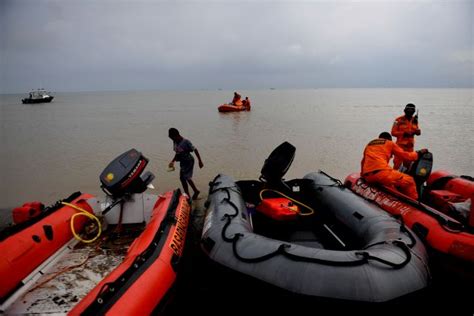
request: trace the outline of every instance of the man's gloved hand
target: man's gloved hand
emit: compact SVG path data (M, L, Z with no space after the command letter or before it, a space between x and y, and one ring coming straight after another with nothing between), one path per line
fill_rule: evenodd
M418 155L420 156L421 155L429 152L428 149L424 148L425 149L421 149L417 151Z

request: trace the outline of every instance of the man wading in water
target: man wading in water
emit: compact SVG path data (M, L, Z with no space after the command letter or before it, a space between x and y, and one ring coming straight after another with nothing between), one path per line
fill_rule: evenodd
M169 164L169 168L174 168L174 162L179 160L180 164L180 180L182 184L184 192L189 196L188 182L194 192L192 199L197 200L200 192L196 187L192 179L194 164L194 159L190 152L194 152L198 160L198 164L201 169L203 167L203 163L200 156L198 150L194 147L190 141L182 137L179 132L176 128L169 128L169 137L173 142L173 149L176 153L173 159Z

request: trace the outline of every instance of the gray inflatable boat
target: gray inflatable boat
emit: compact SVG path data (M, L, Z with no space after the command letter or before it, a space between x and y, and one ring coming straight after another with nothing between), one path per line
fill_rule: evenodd
M262 170L261 181L252 180L236 182L227 175L218 175L211 183L201 241L202 247L209 258L221 265L298 295L358 302L385 302L393 300L425 288L429 281L428 259L424 246L408 228L376 206L359 197L343 186L341 182L320 171L306 175L303 179L284 181L280 179L293 159L291 155L266 169L270 163L270 156Z

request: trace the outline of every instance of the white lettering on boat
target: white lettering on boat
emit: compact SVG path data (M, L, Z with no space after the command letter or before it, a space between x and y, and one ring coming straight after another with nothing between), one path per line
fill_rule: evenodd
M184 242L188 225L190 212L190 208L187 202L182 202L181 207L177 221L176 228L173 235L169 246L173 251L175 255L180 256L183 250Z

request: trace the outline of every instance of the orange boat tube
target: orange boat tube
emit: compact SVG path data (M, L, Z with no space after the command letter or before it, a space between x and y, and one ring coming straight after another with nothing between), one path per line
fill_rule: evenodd
M53 206L48 208L41 214L20 224L8 228L0 232L0 280L0 302L2 302L12 293L17 289L22 286L22 280L26 277L42 263L70 240L73 236L70 225L71 217L78 212L73 207L62 205L60 201ZM63 201L77 206L89 212L93 212L88 200L94 197L89 194L83 194L76 192ZM81 231L87 218L83 216L79 216L74 222L74 227L77 232Z
M427 187L431 190L445 190L460 195L462 198L467 199L474 195L474 180L472 177L464 176L458 176L454 175L447 171L442 170L438 170L432 173L427 181Z
M223 104L218 107L218 111L221 112L233 112L246 111L250 111L250 107L249 107L242 105Z
M164 196L160 196L154 207L151 219L144 231L132 244L123 262L104 279L80 302L70 311L70 315L149 315L154 311L174 284L177 275L176 268L183 251L190 213L190 207L185 196L177 190L168 192Z
M409 227L433 249L437 251L454 257L467 262L474 263L474 231L453 218L425 204L412 199L390 188L374 186L370 186L361 178L359 173L355 173L348 176L345 181L345 185L357 194L376 204L386 211L396 216L401 216L405 224Z

